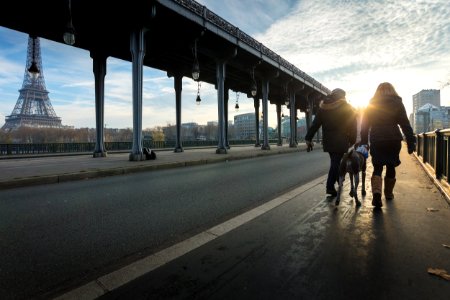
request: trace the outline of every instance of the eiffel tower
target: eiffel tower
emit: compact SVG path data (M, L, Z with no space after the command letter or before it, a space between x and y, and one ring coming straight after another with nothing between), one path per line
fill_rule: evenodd
M48 96L49 92L46 90L43 72L39 38L31 35L28 38L27 60L22 88L19 90L20 94L15 106L10 116L5 116L5 123L1 130L10 131L22 127L49 128L59 128L63 127L61 123L61 118L57 117ZM39 71L38 76L33 76L28 70L34 61Z

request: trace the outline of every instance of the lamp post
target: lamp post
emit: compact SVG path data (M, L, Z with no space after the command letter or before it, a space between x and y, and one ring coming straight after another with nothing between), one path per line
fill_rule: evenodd
M68 0L68 7L69 17L63 37L64 42L69 45L73 45L75 42L75 30L72 21L71 4L71 0Z
M252 70L252 81L250 89L251 89L251 94L254 98L257 94L257 86L254 75L254 67Z
M193 53L194 57L194 61L192 69L192 78L196 81L198 80L200 75L200 71L199 64L197 56L197 39L195 39L194 44Z
M28 69L28 71L33 80L35 80L39 77L40 71L37 65L35 58L35 42L36 38L37 37L33 36L31 37L33 42L32 45L32 61L31 65Z

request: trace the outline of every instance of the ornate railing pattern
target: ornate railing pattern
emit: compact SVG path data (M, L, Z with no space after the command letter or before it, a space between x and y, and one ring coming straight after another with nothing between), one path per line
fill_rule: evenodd
M211 11L204 6L193 0L172 0L188 9L194 13L219 27L221 29L232 35L249 46L260 52L287 69L312 84L312 85L329 94L330 90L324 86L319 82L295 66L284 59L279 55L262 44L249 35Z

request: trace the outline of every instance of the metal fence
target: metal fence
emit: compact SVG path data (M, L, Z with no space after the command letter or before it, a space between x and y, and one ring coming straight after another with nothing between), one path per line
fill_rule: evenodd
M422 157L423 163L430 165L434 169L436 178L440 180L445 180L450 183L449 171L450 169L449 162L450 164L449 155L450 129L445 129L441 130L439 129L435 131L419 134L417 136L417 154Z
M91 142L89 143L33 143L11 144L0 144L0 156L28 155L51 154L88 153L93 152L95 148L95 142ZM175 141L143 141L143 147L147 147L153 149L168 149L175 148ZM132 142L105 142L105 147L107 151L131 151L132 147ZM183 141L182 144L183 148L196 147L213 147L218 145L218 141ZM246 145L255 144L255 140L230 140L229 145ZM276 143L278 140L269 140L270 143Z

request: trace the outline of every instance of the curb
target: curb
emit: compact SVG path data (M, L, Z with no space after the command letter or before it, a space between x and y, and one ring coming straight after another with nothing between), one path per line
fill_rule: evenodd
M260 152L247 154L236 154L228 156L219 156L214 158L175 162L152 165L112 168L90 171L82 171L71 173L27 177L21 178L17 178L10 180L0 181L0 190L47 184L52 184L80 180L85 180L104 177L130 174L140 172L160 170L208 164L259 157L273 155L283 154L306 151L306 148L300 147L295 148L267 150L261 150ZM317 149L321 149L321 147L317 147Z

